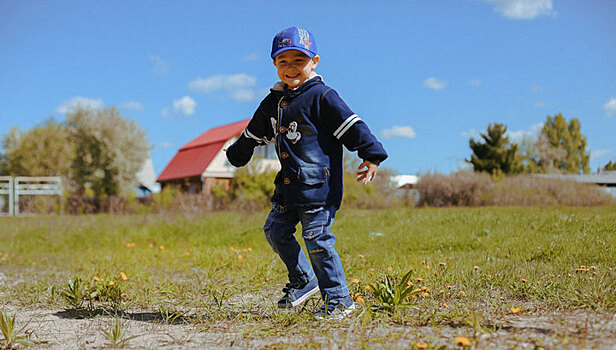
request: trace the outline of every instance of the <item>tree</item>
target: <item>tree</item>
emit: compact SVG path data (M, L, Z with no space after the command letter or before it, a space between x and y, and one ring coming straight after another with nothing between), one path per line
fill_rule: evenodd
M126 192L134 181L135 176L147 158L150 147L143 130L134 122L128 120L121 115L117 108L113 107L94 110L78 107L66 115L68 131L76 147L76 155L71 165L78 191L82 193L88 188L92 189L96 196L118 195Z
M75 154L74 145L68 138L67 130L62 124L50 118L28 131L20 131L17 127L13 127L2 139L2 146L5 153L4 158L3 173L14 176L61 176L66 182L71 176L71 164Z
M529 173L559 173L562 171L554 166L556 165L566 161L567 151L562 147L553 147L548 140L546 135L540 133L535 137L525 137L520 144L520 153L524 168L524 172Z
M502 124L497 123L488 125L487 133L481 133L484 142L476 141L471 137L469 144L473 152L469 161L473 166L475 172L486 172L492 174L513 174L521 172L522 169L521 164L517 156L518 146L515 144L509 144L509 140L505 135L507 127Z
M535 160L536 163L551 161L551 166L565 173L586 173L590 172L589 163L590 154L586 150L587 141L586 137L581 134L581 125L578 119L572 118L568 124L564 117L559 113L552 117L548 115L545 123L541 131L539 142L543 142L547 146L543 150L539 149L540 158ZM558 150L559 156L550 158L548 151Z
M616 170L616 161L612 162L613 161L609 161L603 168L603 170L608 171Z

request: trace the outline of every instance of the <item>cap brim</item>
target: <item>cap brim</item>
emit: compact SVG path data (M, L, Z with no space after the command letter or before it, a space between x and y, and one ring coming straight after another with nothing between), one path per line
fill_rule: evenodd
M284 47L276 51L271 55L272 59L273 59L281 53L285 51L292 50L300 51L301 52L307 56L313 59L316 54L304 49L296 47L291 46L289 47Z

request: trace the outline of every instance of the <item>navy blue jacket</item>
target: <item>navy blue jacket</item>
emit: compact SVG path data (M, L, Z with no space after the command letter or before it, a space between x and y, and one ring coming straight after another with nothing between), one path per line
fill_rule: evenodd
M316 207L326 205L340 206L343 190L343 144L351 151L357 151L360 158L378 164L387 158L387 154L382 145L370 131L367 125L348 107L334 90L324 84L320 76L316 76L292 91L279 83L275 86L262 102L244 131L235 143L229 147L226 153L230 163L236 167L243 166L249 162L256 146L274 142L281 167L275 179L276 186L272 202L289 207Z

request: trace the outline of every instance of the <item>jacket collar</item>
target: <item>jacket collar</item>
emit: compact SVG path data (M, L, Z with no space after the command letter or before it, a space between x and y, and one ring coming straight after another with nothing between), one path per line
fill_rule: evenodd
M294 89L288 89L286 84L280 81L274 84L270 91L276 91L288 93L293 94L298 94L304 91L313 85L317 82L322 81L322 76L319 75L314 71L309 74L309 79L307 80L301 85Z

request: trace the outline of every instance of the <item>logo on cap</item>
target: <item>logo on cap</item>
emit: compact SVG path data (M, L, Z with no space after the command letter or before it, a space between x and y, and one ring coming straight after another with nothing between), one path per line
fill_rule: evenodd
M298 28L298 34L300 39L300 43L304 46L305 49L309 50L312 44L309 39L310 34L309 33L308 31L304 29Z
M285 46L291 44L292 44L292 40L288 38L284 38L284 40L283 38L279 46L280 47Z

